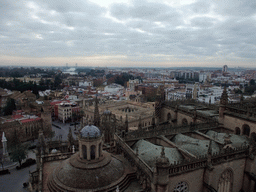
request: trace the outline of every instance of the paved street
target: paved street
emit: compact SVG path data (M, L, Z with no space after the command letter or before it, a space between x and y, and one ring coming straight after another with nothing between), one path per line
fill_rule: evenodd
M16 170L16 168L10 170L11 174L4 175L0 176L0 192L24 192L28 190L24 188L23 187L23 183L28 182L29 180L29 171L31 171L31 172L36 170L36 164L31 166L20 170ZM64 124L60 122L56 121L53 121L53 124L57 125L62 128L60 129L54 126L52 126L52 130L55 131L55 136L52 140L59 140L61 137L63 141L67 140L67 136L69 132L69 127L71 127L72 132L74 140L77 137L74 133L75 127L74 125L70 126L70 124L71 123ZM35 154L31 149L28 154L28 158L31 158L36 159ZM77 125L77 128L80 128L80 125ZM37 141L36 139L34 145Z
M24 188L23 187L23 183L28 182L29 180L29 171L31 171L31 172L36 170L36 164L31 166L20 170L16 170L16 168L10 170L11 174L4 175L0 176L0 192L23 192L28 191ZM29 151L28 156L28 158L31 158L35 159L35 153L34 155L33 151Z
M70 126L70 123L68 123L64 124L58 121L53 121L52 124L55 124L52 126L52 130L55 131L55 138L54 136L53 140L59 140L61 137L63 141L66 140L67 140L67 136L69 132L69 127L71 127L71 129L73 136L74 140L76 137L76 135L74 133L75 127L74 125ZM55 125L56 125L60 127L62 128L60 129L54 126ZM75 126L78 128L80 128L80 124Z

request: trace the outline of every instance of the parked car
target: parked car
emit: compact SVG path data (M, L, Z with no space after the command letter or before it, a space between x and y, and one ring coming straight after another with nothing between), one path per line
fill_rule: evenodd
M28 158L25 162L20 165L22 166L16 166L16 168L17 170L28 167L29 166L36 164L36 160L31 158Z
M6 170L1 170L0 173L0 175L10 174L10 173L9 169L4 169Z

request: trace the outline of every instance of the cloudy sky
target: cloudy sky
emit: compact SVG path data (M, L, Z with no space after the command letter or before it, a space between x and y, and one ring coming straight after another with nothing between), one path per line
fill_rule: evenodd
M116 66L147 67L206 66L221 66L226 64L230 67L256 67L256 0L250 0L149 0L20 0L0 0L0 65L66 65L73 66L76 62L80 66Z

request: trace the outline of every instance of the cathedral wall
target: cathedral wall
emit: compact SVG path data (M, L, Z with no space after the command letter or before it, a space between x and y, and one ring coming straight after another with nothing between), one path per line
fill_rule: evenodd
M169 178L168 191L173 192L176 186L181 182L185 182L188 186L189 190L188 191L194 192L198 192L203 191L203 177L204 169L200 169L187 173L185 173L178 175L170 177Z
M247 172L256 174L256 159L254 156L254 159L248 158L246 160L246 166L245 171L247 171ZM247 192L247 191L250 192L248 191L253 191L255 183L253 180L250 180L249 176L245 174L244 177L243 186L243 190Z
M15 130L16 132L16 133L21 142L23 142L35 139L38 137L38 130L43 127L42 119L38 121L26 122L27 123L11 122L2 124L1 128L0 126L0 132L2 136L2 132L5 132L5 135L7 139L7 141L14 136L13 135ZM2 146L2 142L0 145L1 146Z
M150 116L151 117L143 118L141 119L142 127L146 127L151 125L152 123L152 117ZM139 123L139 119L137 120L133 120L135 121L128 122L128 127L138 127Z
M193 120L192 117L189 116L181 113L178 113L177 121L177 125L182 125L182 122L185 118L187 121L188 125L192 122L193 124Z
M94 113L95 112L91 111L84 110L84 117L87 119L92 119L93 121L94 117Z
M230 115L225 115L223 119L224 127L234 130L235 133L235 129L237 126L240 130L240 134L242 135L243 131L243 125L247 124L250 128L250 136L251 134L251 133L255 132L256 134L256 123L249 121L243 120L245 119L239 119L238 117L228 116Z
M15 132L16 127L11 126L13 127L9 127L5 126L7 127L1 127L0 130L0 135L2 140L2 135L4 131L5 135L5 136L7 140L7 142L10 141L13 136L14 130ZM2 147L2 142L0 142L0 147ZM17 128L21 129L21 126L17 127Z
M167 108L163 108L162 111L163 118L162 116L163 121L167 121L168 119L168 113L170 113L171 117L171 119L174 119L175 117L175 112L172 110Z
M164 108L160 111L162 111L162 117L163 121L168 121L168 117L170 118L171 116L171 120L175 119L176 117L176 112L174 110L166 108ZM179 126L183 125L182 124L183 119L186 119L189 125L192 121L193 123L193 119L192 114L190 117L189 115L178 112L177 115L177 125ZM196 123L201 123L204 121L197 119L196 118Z
M209 171L209 182L208 184L215 188L217 191L220 178L222 174L225 170L231 170L233 177L232 192L238 192L242 189L244 173L246 159L238 159L240 160L235 160L217 165L212 167L215 168L211 171ZM207 176L206 174L205 176Z

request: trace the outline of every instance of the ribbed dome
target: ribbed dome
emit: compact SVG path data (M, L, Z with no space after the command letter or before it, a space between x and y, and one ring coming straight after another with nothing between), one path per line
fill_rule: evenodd
M93 125L88 125L86 126L80 131L81 137L86 137L84 138L88 137L93 138L93 137L97 137L101 136L101 132L100 132L99 128Z
M50 191L96 191L108 191L108 188L116 185L112 185L116 182L118 183L122 181L124 173L124 167L123 162L113 157L109 154L105 152L104 156L108 156L104 160L98 163L90 164L79 160L78 153L74 155L70 158L62 162L53 172L50 176L48 182L48 187L50 187Z
M105 115L108 115L112 113L110 112L112 111L106 110L102 113Z

